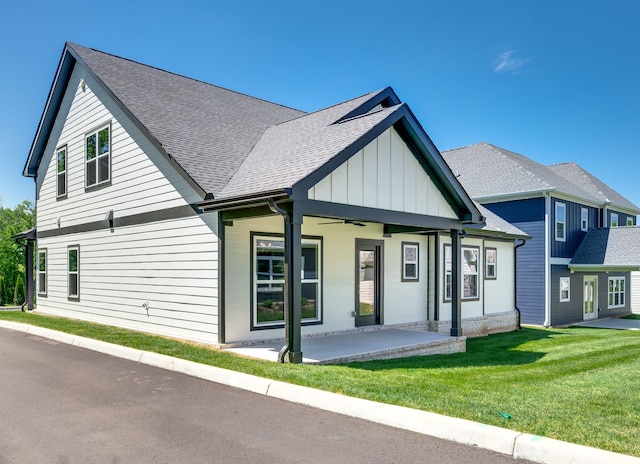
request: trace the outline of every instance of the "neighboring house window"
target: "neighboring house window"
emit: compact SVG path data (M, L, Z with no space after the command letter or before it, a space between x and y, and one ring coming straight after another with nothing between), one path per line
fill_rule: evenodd
M402 242L402 281L419 281L418 269L419 247L419 243Z
M90 187L106 183L110 180L111 143L110 136L110 126L106 125L86 135L85 142L86 157L85 159L86 173L85 183L86 187Z
M73 299L79 299L79 246L70 246L68 249L68 298Z
M570 277L560 277L560 302L569 302L570 300Z
M485 248L485 279L496 279L497 275L497 248Z
M38 252L38 295L46 296L47 292L47 249L39 249Z
M285 273L284 238L271 236L254 236L253 240L254 262L253 292L254 298L254 305L253 326L257 327L277 325L281 325L284 321L284 309ZM308 322L320 320L321 278L321 240L316 238L302 238L301 273L301 294L302 320Z
M628 217L627 220L627 226L633 226L634 224L633 222L633 218L632 217Z
M555 237L556 241L566 241L566 204L557 202L555 208Z
M462 299L471 299L478 298L478 263L479 249L474 247L461 247L462 261L462 268L461 266L463 288L462 291ZM452 268L451 245L445 245L444 250L444 296L445 300L451 300L452 296Z
M67 147L63 146L56 151L57 165L57 196L58 198L66 196L67 190Z
M586 208L581 208L581 231L587 232L588 231L589 217L589 210Z
M610 223L610 227L617 227L618 225L618 215L619 214L611 212Z
M608 308L617 308L625 306L625 277L609 277L608 282Z

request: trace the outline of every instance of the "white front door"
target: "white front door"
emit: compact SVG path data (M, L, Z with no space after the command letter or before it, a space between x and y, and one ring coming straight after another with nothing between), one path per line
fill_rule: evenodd
M597 293L598 287L598 276L585 276L583 279L583 319L586 320L597 319L597 305L598 297Z

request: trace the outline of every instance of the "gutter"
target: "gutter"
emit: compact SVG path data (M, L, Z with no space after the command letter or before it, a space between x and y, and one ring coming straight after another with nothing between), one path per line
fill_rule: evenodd
M517 281L518 283L517 274L517 249L525 245L526 241L525 239L520 239L522 243L515 245L514 250L514 307L517 312L518 316L517 326L518 330L522 330L521 321L521 311L518 307L518 288Z
M544 267L545 271L544 278L545 297L544 302L545 314L544 327L551 327L551 309L550 280L551 266L550 262L551 244L551 198L550 192L544 192L545 204L545 235L544 233L545 241L545 258Z

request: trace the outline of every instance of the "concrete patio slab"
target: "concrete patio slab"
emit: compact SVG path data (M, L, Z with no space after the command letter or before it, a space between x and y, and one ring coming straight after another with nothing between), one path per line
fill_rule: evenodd
M315 364L341 363L360 360L384 359L417 355L463 352L466 348L466 337L451 337L447 335L431 332L393 328L388 329L302 339L303 363ZM227 351L249 357L273 361L277 361L278 354L284 343L282 340L277 342L261 343L238 347L224 348Z
M574 324L576 326L583 327L598 328L602 328L624 330L640 330L640 320L628 319L617 319L610 318L606 319L601 319Z

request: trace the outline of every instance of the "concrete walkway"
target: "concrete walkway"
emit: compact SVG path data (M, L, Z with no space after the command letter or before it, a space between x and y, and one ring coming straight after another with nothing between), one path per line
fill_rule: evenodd
M610 329L627 330L640 330L640 320L629 319L615 318L610 318L606 319L599 319L591 321L587 321L575 324L574 325L579 327L602 328Z
M449 353L463 351L466 344L464 338L457 338L438 333L403 329L385 329L362 332L310 338L304 338L302 342L303 362L309 364L341 363L353 361L359 361L426 354ZM267 343L258 343L245 346L225 348L226 351L254 358L272 361L277 361L279 350L283 347L284 341Z
M385 404L277 381L197 363L155 353L117 345L25 324L0 320L0 327L10 329L127 359L257 393L387 425L502 453L520 459L543 464L576 464L580 463L599 464L640 464L640 458L606 451L465 420L399 406Z

